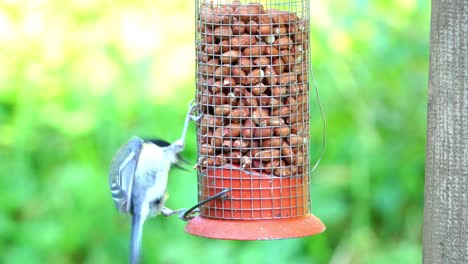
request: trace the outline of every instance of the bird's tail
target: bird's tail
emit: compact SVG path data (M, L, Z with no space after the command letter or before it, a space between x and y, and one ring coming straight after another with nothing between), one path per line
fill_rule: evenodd
M130 264L138 264L139 262L142 237L142 233L144 221L140 214L135 214L133 215L132 216L131 237L130 252Z

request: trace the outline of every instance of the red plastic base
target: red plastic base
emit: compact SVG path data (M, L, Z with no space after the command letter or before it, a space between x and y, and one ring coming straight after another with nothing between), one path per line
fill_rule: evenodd
M276 239L295 238L309 236L323 232L326 228L319 218L312 215L307 216L281 219L261 220L226 220L202 217L198 216L191 220L185 228L185 232L197 236L209 238L231 240L265 240Z

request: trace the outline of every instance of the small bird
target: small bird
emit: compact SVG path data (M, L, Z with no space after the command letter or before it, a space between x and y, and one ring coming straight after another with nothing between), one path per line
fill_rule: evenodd
M144 140L138 137L134 136L123 146L120 148L112 160L109 172L109 183L113 201L120 212L131 215L132 220L131 229L130 258L130 263L135 264L139 263L140 250L142 238L143 225L146 219L150 216L154 216L160 213L167 216L179 213L179 218L187 209L172 210L168 208L164 207L166 194L168 175L172 165L181 166L184 161L179 154L184 148L185 137L190 119L196 121L201 117L196 117L192 113L196 105L190 103L181 138L171 144L162 140Z

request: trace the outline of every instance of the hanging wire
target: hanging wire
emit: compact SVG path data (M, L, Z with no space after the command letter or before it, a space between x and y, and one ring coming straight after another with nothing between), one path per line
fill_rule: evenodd
M316 97L319 107L322 118L323 123L322 142L322 147L320 155L315 163L313 167L310 171L311 175L315 170L321 161L324 155L326 147L326 127L327 129L326 123L326 119L322 104L321 102L317 84L315 78L312 63L311 66L311 72L312 80L316 94Z

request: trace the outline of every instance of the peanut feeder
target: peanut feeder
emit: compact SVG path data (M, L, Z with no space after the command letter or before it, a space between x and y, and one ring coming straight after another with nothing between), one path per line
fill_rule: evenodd
M310 54L309 33L309 0L285 1L275 0L251 2L244 1L196 0L196 52L197 56L196 95L199 113L203 114L197 125L198 159L198 197L201 202L222 191L228 190L222 198L214 200L200 207L200 215L189 222L185 232L199 236L221 239L256 240L301 237L322 232L326 228L319 219L311 214L310 190L309 109L309 58Z

